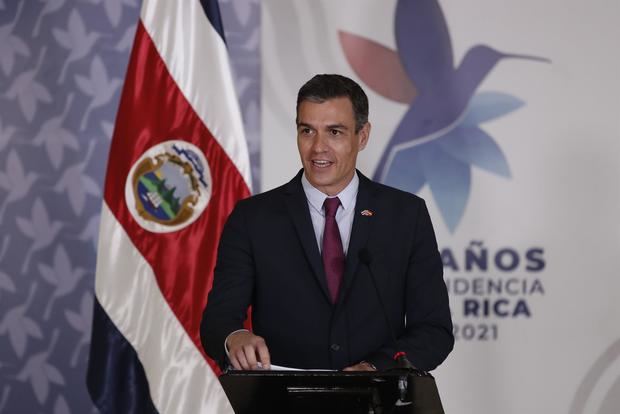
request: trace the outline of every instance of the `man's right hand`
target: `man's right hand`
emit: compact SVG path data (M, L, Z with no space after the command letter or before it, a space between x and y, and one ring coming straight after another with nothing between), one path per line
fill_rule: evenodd
M231 334L227 339L226 344L228 351L229 360L235 369L254 370L258 368L258 362L260 362L263 369L270 369L270 355L266 344L263 338L248 331L241 331Z

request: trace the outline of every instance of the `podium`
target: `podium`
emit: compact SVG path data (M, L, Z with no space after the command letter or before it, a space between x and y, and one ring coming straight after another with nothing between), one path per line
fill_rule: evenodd
M361 372L326 371L229 371L220 377L220 381L236 414L269 413L313 413L317 414L340 413L386 414L391 413L444 414L434 378L430 374L416 370L396 369L387 371Z

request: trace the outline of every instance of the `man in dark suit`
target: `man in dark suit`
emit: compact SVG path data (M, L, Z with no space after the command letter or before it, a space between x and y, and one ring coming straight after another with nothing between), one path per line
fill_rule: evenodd
M370 132L367 96L352 79L337 75L317 75L300 88L297 101L297 142L303 168L288 184L239 202L226 223L219 246L214 282L203 317L201 335L206 352L223 366L230 362L236 369L254 369L258 366L269 367L270 363L292 367L358 370L386 369L394 366L393 356L404 353L416 368L432 370L446 358L454 343L447 291L443 279L443 269L432 226L424 201L417 196L373 182L355 170L357 155L367 144ZM252 331L241 329L249 306L252 310Z

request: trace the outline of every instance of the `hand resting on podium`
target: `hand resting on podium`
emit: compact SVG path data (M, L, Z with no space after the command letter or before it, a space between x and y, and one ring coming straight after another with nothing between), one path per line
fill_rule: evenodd
M264 339L246 330L242 330L231 333L228 337L225 344L229 360L235 370L246 370L271 369L271 364L269 351L266 343ZM354 365L344 368L344 371L375 371L376 369L373 365L365 361L362 361Z

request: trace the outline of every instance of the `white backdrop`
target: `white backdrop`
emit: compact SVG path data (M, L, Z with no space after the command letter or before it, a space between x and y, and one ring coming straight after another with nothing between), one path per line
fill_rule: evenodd
M620 5L617 1L529 0L514 2L444 0L439 2L447 23L456 67L473 45L484 44L506 53L524 54L549 59L549 63L517 59L500 60L478 86L475 93L478 98L494 93L514 103L512 108L477 125L493 140L502 155L494 160L507 166L509 173L502 175L479 166L486 160L472 154L470 187L454 188L454 193L466 191L464 209L459 213L449 213L450 205L437 203L441 194L426 183L418 192L429 205L443 256L457 338L455 350L435 373L447 412L470 413L617 413L620 408L620 276L618 269L620 192L620 55L618 51ZM395 51L394 24L395 1L309 1L269 0L262 3L262 182L264 191L289 180L300 167L295 141L295 96L300 85L316 73L343 73L361 83L370 98L371 144L360 156L359 168L372 177L382 154L409 106L376 94L350 65L339 39L339 31L357 34ZM407 180L407 171L399 171L401 184ZM477 113L471 102L467 109Z

